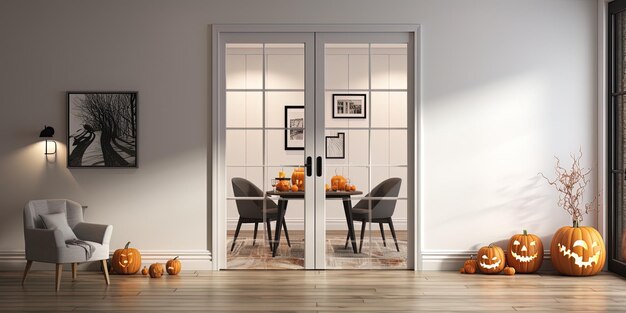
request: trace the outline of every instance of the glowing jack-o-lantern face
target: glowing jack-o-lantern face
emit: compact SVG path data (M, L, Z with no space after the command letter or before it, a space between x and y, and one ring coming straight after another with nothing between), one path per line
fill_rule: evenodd
M504 269L505 265L505 258L503 250L499 247L494 245L490 245L481 248L478 252L478 268L482 273L491 274L499 273Z
M556 270L562 274L576 276L584 276L593 275L601 271L604 265L606 257L606 253L603 239L599 233L595 228L586 226L578 227L571 227L567 226L559 229L553 237L551 244L551 256L552 262Z
M137 249L133 248L129 248L130 243L129 241L123 249L118 249L115 251L111 260L111 264L115 272L119 274L134 274L138 272L140 268L141 264L141 254Z
M517 273L531 273L537 271L541 266L543 259L543 246L542 242L538 236L531 234L524 230L523 234L517 234L511 237L508 247L508 253L506 257L507 263L514 268Z

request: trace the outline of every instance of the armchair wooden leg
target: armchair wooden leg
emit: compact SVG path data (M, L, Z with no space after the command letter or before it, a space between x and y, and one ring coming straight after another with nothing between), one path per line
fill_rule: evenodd
M72 272L72 280L76 280L77 276L77 263L73 263L71 264Z
M108 270L107 263L106 261L108 260L101 260L102 264L104 270L103 271L105 280L107 285L110 285L110 280Z
M379 222L379 226L384 247L386 247L386 241L384 232L383 223L381 222Z
M258 222L255 222L254 225L255 225L254 227L253 242L253 246L255 246L256 238L257 238L258 226Z
M57 263L56 266L56 291L58 292L60 289L61 277L63 269L62 268L63 265L61 263Z
M397 239L395 230L393 224L391 217L390 219L389 217L388 222L389 226L394 240L397 251L400 252L400 251Z
M32 265L33 261L29 260L27 260L27 262L23 275L22 281L22 285L24 285L27 275Z
M361 229L360 240L359 249L359 253L361 253L361 251L363 243L365 232L366 224L366 220L362 221Z

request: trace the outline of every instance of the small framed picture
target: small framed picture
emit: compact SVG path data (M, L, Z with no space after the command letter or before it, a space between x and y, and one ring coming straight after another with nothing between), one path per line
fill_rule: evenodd
M345 133L340 132L335 136L325 136L326 152L326 159L345 159Z
M357 118L366 119L366 94L333 94L333 103L332 114L333 118Z
M67 167L72 168L82 168L86 167L99 168L137 168L137 92L67 92L68 116L68 137L67 146L68 152Z
M285 136L284 140L285 146L285 150L304 150L304 106L296 106L287 105L285 108Z

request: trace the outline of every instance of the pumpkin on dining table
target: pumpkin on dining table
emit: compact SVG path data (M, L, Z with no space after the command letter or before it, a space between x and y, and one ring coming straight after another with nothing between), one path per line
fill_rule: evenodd
M537 271L541 267L543 260L543 245L541 239L537 236L533 234L529 234L527 230L523 230L523 233L514 235L510 238L508 246L508 252L506 256L507 264L515 269L516 272L521 273L532 273Z
M180 257L176 256L175 258L171 259L166 262L166 270L169 275L177 275L181 270L181 264L180 260L177 259Z
M345 190L345 187L347 182L345 177L337 174L331 178L331 186L333 186L333 190L341 190L341 191Z
M140 269L141 265L141 254L136 248L129 248L130 242L129 240L123 249L116 249L111 259L111 266L116 273L125 275L129 275L137 273Z
M295 168L293 172L291 177L291 181L292 185L296 185L297 186L299 191L304 191L304 183L305 171L303 167L297 167L299 168Z
M606 254L604 242L601 235L595 228L587 226L579 226L578 221L574 221L574 225L560 228L554 235L551 244L551 260L554 267L559 273L572 276L587 276L594 275L601 271L604 266L606 258Z
M495 245L491 244L489 246L485 246L479 249L477 257L478 268L482 273L489 274L495 274L499 273L504 269L505 265L505 258L504 251L499 247Z

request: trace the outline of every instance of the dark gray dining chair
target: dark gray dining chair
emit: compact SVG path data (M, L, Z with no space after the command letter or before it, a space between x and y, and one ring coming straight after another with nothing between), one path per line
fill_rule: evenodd
M272 199L266 199L264 213L263 200L250 200L243 199L235 201L239 215L239 218L231 248L231 251L233 251L242 223L254 223L253 245L255 245L259 223L265 222L267 227L268 238L271 242L272 239L270 222L278 220L278 206ZM236 177L232 179L232 184L235 197L264 197L264 192L247 179ZM284 218L282 223L289 248L291 246L286 224Z
M395 208L397 199L381 200L368 200L367 197L396 197L398 196L402 180L399 178L390 178L375 186L365 197L365 199L360 200L352 209L353 220L362 222L361 228L359 250L360 254L364 237L366 222L378 223L383 241L385 248L386 246L383 224L388 223L398 252L400 251L395 230L393 225L392 218ZM349 237L349 233L346 240L345 248L348 248Z

